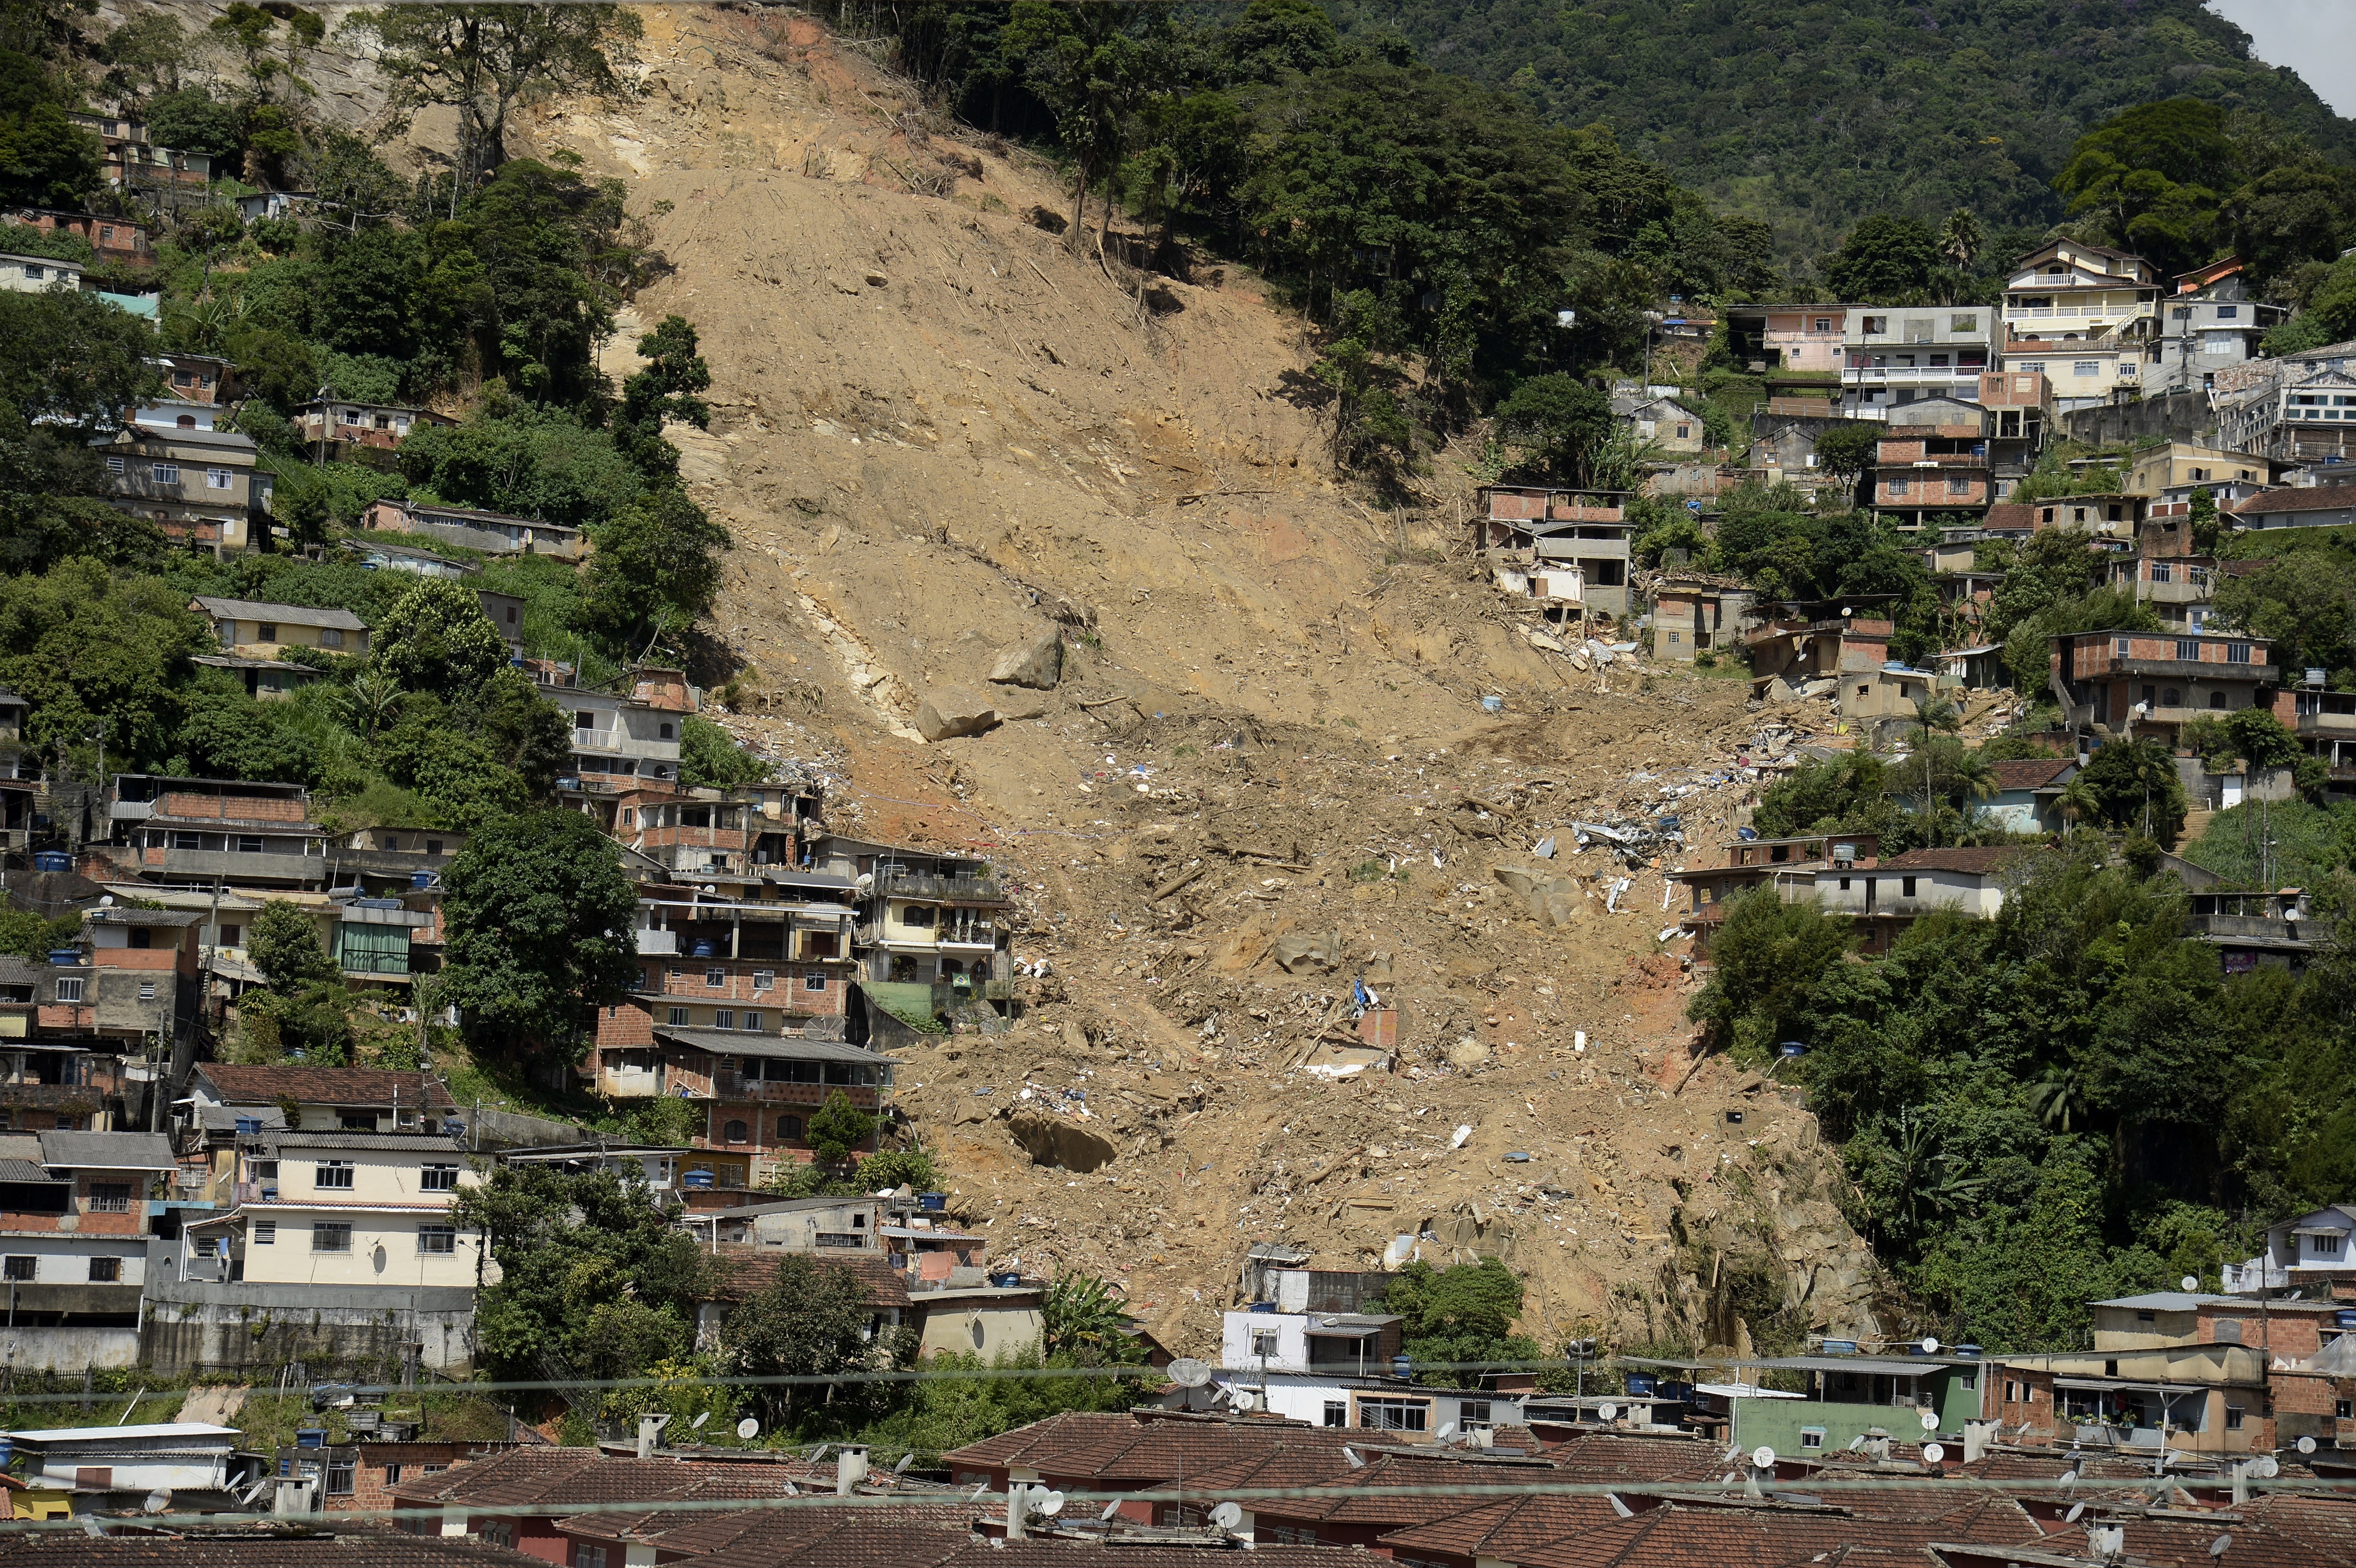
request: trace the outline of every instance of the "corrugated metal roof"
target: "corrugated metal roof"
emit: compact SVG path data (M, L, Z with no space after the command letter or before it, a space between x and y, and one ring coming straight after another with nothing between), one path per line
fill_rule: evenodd
M49 1167L113 1169L174 1169L177 1166L168 1139L157 1133L47 1131L40 1134L43 1164Z

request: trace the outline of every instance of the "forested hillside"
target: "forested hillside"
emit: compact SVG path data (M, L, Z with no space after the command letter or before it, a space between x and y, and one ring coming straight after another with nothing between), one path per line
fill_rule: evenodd
M2079 135L2125 108L2180 95L2267 114L2339 159L2356 150L2356 124L2334 115L2295 73L2254 60L2244 34L2193 0L1881 0L1789 5L1762 0L1589 0L1564 5L1542 0L1326 0L1346 38L1402 35L1432 65L1512 91L1564 126L1609 125L1628 152L1655 161L1715 202L1771 221L1784 257L1811 256L1829 249L1858 216L1892 210L1934 219L1966 207L1990 224L2047 225L2064 215L2052 185Z

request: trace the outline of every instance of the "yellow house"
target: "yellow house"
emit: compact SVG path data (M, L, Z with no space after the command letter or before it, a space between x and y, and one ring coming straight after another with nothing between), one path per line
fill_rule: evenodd
M348 611L199 596L191 601L190 608L211 621L224 654L252 658L274 658L282 648L308 647L332 654L357 656L369 652L369 627Z
M5 1492L10 1505L9 1518L18 1520L43 1520L72 1518L71 1493L65 1489L28 1482L0 1470L0 1492Z
M497 1280L498 1270L484 1256L481 1234L458 1224L452 1210L460 1190L483 1179L463 1148L445 1136L361 1131L263 1132L241 1141L234 1192L237 1207L228 1214L187 1225L182 1233L182 1277L327 1286L472 1287Z

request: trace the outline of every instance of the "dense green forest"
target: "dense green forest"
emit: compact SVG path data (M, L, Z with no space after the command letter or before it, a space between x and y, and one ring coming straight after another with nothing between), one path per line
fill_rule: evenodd
M1986 225L2042 229L2064 217L2065 203L2053 188L2081 135L2124 109L2176 96L2267 116L2342 163L2356 155L2356 125L2333 114L2294 72L2255 62L2240 30L2194 0L1853 0L1782 5L1764 0L1590 0L1564 5L1534 0L1328 0L1327 7L1348 40L1406 39L1431 64L1505 91L1561 126L1608 126L1630 154L1652 160L1717 205L1772 222L1778 255L1792 260L1828 252L1858 218L1890 211L1934 221L1958 208L1975 210Z

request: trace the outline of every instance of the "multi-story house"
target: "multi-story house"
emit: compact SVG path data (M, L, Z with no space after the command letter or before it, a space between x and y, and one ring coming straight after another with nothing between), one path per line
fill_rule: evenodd
M1984 513L1993 501L1994 475L1988 453L1987 411L1973 401L1941 396L1890 411L1888 434L1878 443L1872 479L1874 508L1911 530L1937 517L1975 517Z
M44 1012L56 1016L46 998L50 993L51 966L12 956L0 957L0 1132L114 1130L124 1122L124 1095L129 1083L121 1054L104 1043L67 1028L53 1033L40 1021Z
M20 293L42 293L54 289L74 293L80 286L84 266L78 261L0 251L0 289Z
M2170 738L2196 714L2272 705L2272 689L2279 672L2267 662L2271 645L2266 639L2204 634L2174 635L2111 630L2053 637L2050 681L2069 727L2093 724Z
M1848 418L1886 419L1908 404L1927 399L1973 400L1991 362L1992 317L1988 309L1975 306L1898 309L1859 305L1849 309L1845 317L1840 413Z
M2051 380L2040 373L2019 370L1991 370L1979 376L1977 400L1987 411L1987 432L1996 501L2008 501L2017 486L2034 468L2044 450L2046 435L2054 424Z
M201 200L215 172L210 155L162 146L153 140L146 122L117 106L69 114L70 119L100 138L102 175L112 188L175 208L185 200ZM146 260L144 249L125 259Z
M386 499L373 503L363 515L363 528L423 535L492 555L545 554L575 560L584 553L585 537L580 528L485 511L417 501Z
M787 871L804 859L802 846L822 830L822 797L814 784L755 785L726 792L706 789L679 792L667 785L643 784L623 789L616 798L611 831L619 841L685 880L712 875L757 877L765 867Z
M105 851L140 880L183 886L234 885L250 889L318 888L326 880L327 829L308 820L308 791L301 785L123 773L114 778L111 810L115 840Z
M636 996L656 1024L757 1034L784 1030L841 1033L841 1029L817 1021L845 1017L849 987L858 976L853 953L854 912L849 883L832 878L833 888L805 888L772 901L717 901L692 886L647 885L640 892Z
M965 983L1006 980L1012 899L988 861L973 858L937 854L829 834L818 842L814 869L857 880L860 922L856 940L863 978L873 982Z
M2229 258L2176 277L2153 346L2153 359L2144 379L2147 396L2179 390L2211 391L2219 372L2259 357L2264 335L2288 316L2287 307L2261 301L2250 288L2240 259Z
M329 399L315 400L298 407L293 422L298 437L307 445L332 447L339 455L357 448L394 451L417 425L452 425L457 421L423 409Z
M2296 528L2339 528L2356 520L2356 483L2283 486L2259 491L2221 505L2222 520L2236 530Z
M175 349L168 355L147 361L164 375L172 401L189 405L214 406L228 400L231 368L229 359Z
M1491 564L1526 567L1559 565L1579 571L1582 603L1590 611L1614 615L1626 613L1632 524L1625 520L1625 495L1540 487L1489 486L1482 492L1475 527L1475 549Z
M353 656L364 656L369 650L369 632L365 623L348 611L198 595L188 607L210 620L224 652L253 658L275 658L284 649L299 647Z
M2106 561L2108 585L2115 590L2131 590L2138 602L2148 604L2170 632L2201 633L2213 614L2217 564L2213 558L2190 553L2163 555L2144 548L2134 554L2114 554ZM2147 530L2140 545L2173 541L2178 530Z
M329 1362L411 1357L437 1371L462 1372L472 1366L474 1293L499 1276L480 1232L463 1224L454 1211L459 1193L485 1179L480 1165L449 1136L356 1130L255 1131L235 1137L227 1211L187 1222L170 1252L171 1269L149 1282L155 1306L142 1350L156 1368L274 1362L294 1344L316 1347L307 1354Z
M2065 411L2140 395L2144 363L2159 331L2159 278L2149 263L2137 256L2066 238L2054 240L2019 259L2008 283L2002 311L2005 335L2000 346L2002 368L2043 373L2053 384L2057 407Z
M2356 417L2356 340L2281 357L2248 362L2217 373L2211 394L2219 444L2229 450L2268 456L2292 463L2346 460L2350 443L2344 427Z
M2031 533L2053 528L2073 529L2093 535L2103 548L2118 551L2130 548L2139 536L2147 507L2144 497L2121 492L2076 494L2019 504L2028 511Z
M1845 366L1846 328L1850 312L1862 307L1843 304L1733 305L1725 314L1732 357L1762 372L1777 370L1838 374Z
M137 1364L142 1291L146 1280L148 1240L163 1215L176 1161L166 1137L145 1133L46 1131L35 1136L0 1136L0 1292L5 1292L14 1367L29 1371L69 1371L91 1366L125 1367Z
M92 1033L134 1055L146 1040L177 1040L195 1027L201 999L201 915L192 912L112 906L90 910L83 918L87 955L94 981Z
M2222 1276L2223 1290L2239 1296L2270 1296L2278 1291L2295 1291L2302 1296L2356 1304L2356 1250L2350 1238L2356 1235L2356 1202L2346 1202L2307 1212L2268 1227L2263 1253L2240 1264L2225 1265Z
M443 1081L429 1072L379 1069L311 1067L303 1065L250 1065L209 1061L197 1064L187 1085L186 1107L191 1111L212 1105L261 1113L294 1108L294 1131L416 1132L429 1137L441 1136L460 1111Z
M673 789L678 778L683 711L629 697L576 688L562 691L559 704L573 715L574 775L570 787L611 792L643 784Z
M271 498L271 478L257 469L253 440L240 432L198 429L161 430L134 422L96 442L106 464L112 506L155 522L167 538L220 558L253 549L253 523L267 514Z
M694 1152L680 1158L679 1181L691 1205L699 1191L733 1191L755 1186L772 1172L812 1158L808 1119L838 1092L861 1110L875 1115L893 1080L894 1060L843 1040L822 1038L818 1031L791 1035L645 1023L646 1009L623 1003L601 1015L598 1042L589 1065L596 1089L614 1100L672 1097L693 1104L698 1117L690 1136Z

